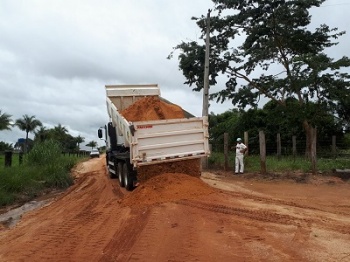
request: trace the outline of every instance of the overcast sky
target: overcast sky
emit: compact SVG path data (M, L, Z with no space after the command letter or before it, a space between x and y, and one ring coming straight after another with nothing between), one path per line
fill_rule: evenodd
M195 115L200 117L202 110L202 94L192 92L190 88L183 84L185 80L178 68L178 61L176 57L171 60L166 59L174 47L182 41L198 40L201 32L191 17L206 14L208 9L213 7L212 0L0 0L0 110L11 115L13 120L20 118L25 114L37 117L48 129L60 124L66 127L71 135L85 137L85 144L93 140L103 144L97 137L97 129L108 120L105 102L105 94L104 85L109 84L131 84L154 83L159 84L162 96ZM329 0L321 8L312 11L315 24L325 23L332 27L337 27L341 30L347 30L349 23L350 0ZM332 57L338 58L344 55L350 56L350 32L338 40L340 44L330 51ZM14 144L18 138L25 137L25 133L14 126L11 131L0 131L0 140ZM233 107L230 103L216 104L212 102L209 111L216 113L221 113Z

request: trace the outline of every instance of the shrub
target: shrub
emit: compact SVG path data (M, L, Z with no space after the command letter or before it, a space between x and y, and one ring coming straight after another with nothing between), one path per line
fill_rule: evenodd
M39 195L44 190L56 188L63 189L68 187L73 184L74 181L70 171L78 161L78 158L72 156L68 157L61 154L61 147L57 142L50 140L35 144L31 151L25 156L23 165L5 168L0 169L0 206L7 205L12 203L17 200L27 201Z
M28 166L37 165L46 165L50 163L54 162L61 158L61 147L59 143L53 140L48 140L35 144L34 146L27 155L25 159L25 164L30 165Z

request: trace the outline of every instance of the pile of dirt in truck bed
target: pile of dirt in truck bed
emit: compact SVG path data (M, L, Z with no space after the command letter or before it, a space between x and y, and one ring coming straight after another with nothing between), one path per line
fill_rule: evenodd
M123 199L120 202L122 206L146 206L166 202L177 201L183 199L193 199L216 192L216 190L205 183L200 179L180 173L165 173L151 178L137 188L129 194L125 195Z
M139 121L156 120L173 119L184 118L184 114L183 109L179 106L174 104L170 104L163 101L158 97L154 96L142 98L137 101L127 108L120 112L129 122Z

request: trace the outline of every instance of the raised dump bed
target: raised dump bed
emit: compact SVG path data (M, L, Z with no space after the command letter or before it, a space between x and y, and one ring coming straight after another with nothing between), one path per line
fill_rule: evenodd
M208 121L207 117L193 117L190 113L184 111L179 107L160 97L160 91L158 85L110 85L106 86L107 104L107 109L110 121L106 128L107 156L108 169L112 176L118 176L122 186L132 187L130 180L134 183L137 179L137 171L138 167L147 165L164 164L162 163L197 159L209 155L208 136Z

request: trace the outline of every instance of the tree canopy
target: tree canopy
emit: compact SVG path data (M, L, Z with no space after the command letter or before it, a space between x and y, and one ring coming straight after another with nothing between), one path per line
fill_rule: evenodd
M11 115L7 114L8 113L2 112L0 109L0 130L10 130L11 128Z
M87 147L91 147L91 149L93 149L97 146L97 142L95 141L91 141L87 144L86 145Z
M79 147L80 143L84 142L85 138L80 136L74 137L68 133L68 129L64 126L61 124L59 124L50 129L46 129L45 127L40 127L35 133L35 141L41 141L52 140L57 141L60 145L63 151L67 151L72 152L80 149Z
M287 107L286 101L290 98L296 99L299 110L303 118L302 125L306 134L307 147L306 152L310 156L312 129L313 124L310 115L309 101L311 101L321 107L332 107L345 110L345 103L339 99L348 95L350 91L350 75L343 70L350 66L350 59L346 56L336 59L329 57L325 49L339 44L334 41L345 33L323 24L312 30L309 10L320 6L326 0L213 0L215 14L210 19L210 49L209 82L212 87L225 77L225 84L222 89L209 95L218 102L230 101L239 108L251 107L256 109L262 96L281 105ZM196 91L203 89L205 44L192 41L179 44L174 49L180 51L179 58L179 67L186 79L186 83ZM197 19L197 25L201 28L203 38L206 31L206 15ZM241 41L240 45L235 47Z
M246 111L229 110L221 114L216 115L212 112L209 116L209 126L210 142L213 146L213 151L219 151L223 150L224 141L223 134L228 132L229 136L229 144L233 145L237 137L243 137L244 132L248 132L250 153L254 154L259 153L259 130L263 130L265 134L268 153L276 153L276 137L279 132L283 146L291 148L292 142L292 137L295 136L297 141L297 145L299 149L305 149L305 137L301 123L303 120L302 116L297 112L298 108L298 103L296 99L289 99L285 102L289 105L286 107L282 106L274 101L270 101L261 108L253 108ZM317 104L309 102L309 111L312 116L312 123L318 127L317 141L320 150L329 150L332 136L337 136L337 142L345 147L349 145L345 140L341 125L333 115L329 108L320 108ZM293 110L296 114L290 114Z
M28 134L31 132L35 131L36 128L42 126L42 125L41 121L37 120L34 116L23 115L23 118L17 119L15 123L16 127L17 125L19 129L26 132L26 139L24 151L27 152L28 148Z
M322 104L334 103L334 99L348 94L350 87L349 81L350 77L343 69L350 66L350 59L345 56L338 59L331 58L324 52L327 48L337 45L336 39L345 33L335 28L330 28L324 24L312 30L310 25L311 21L310 8L318 7L326 0L229 0L213 0L215 15L210 18L210 41L211 45L209 70L211 86L217 84L219 77L226 76L225 85L220 91L211 94L211 98L220 102L231 100L233 105L243 108L247 106L256 107L262 96L285 106L287 98L295 98L298 102L300 110L304 110L309 100ZM196 91L200 91L203 87L204 58L205 50L204 43L192 42L181 42L174 50L180 50L179 61L179 67L186 78L186 82ZM206 15L196 20L204 36L206 26ZM236 47L237 40L243 40L242 44ZM304 126L310 123L305 119Z

